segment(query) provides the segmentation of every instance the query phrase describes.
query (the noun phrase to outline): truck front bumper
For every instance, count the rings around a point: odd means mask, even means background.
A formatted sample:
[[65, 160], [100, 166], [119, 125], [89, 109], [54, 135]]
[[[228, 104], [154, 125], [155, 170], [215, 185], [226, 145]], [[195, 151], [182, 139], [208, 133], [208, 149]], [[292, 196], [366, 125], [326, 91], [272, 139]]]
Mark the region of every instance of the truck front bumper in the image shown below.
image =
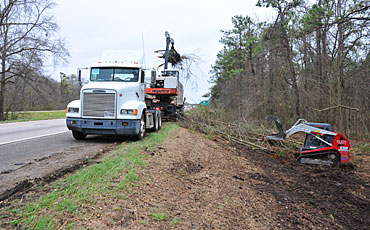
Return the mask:
[[107, 135], [137, 135], [140, 130], [140, 120], [117, 119], [117, 120], [96, 119], [76, 118], [67, 118], [66, 123], [69, 130], [82, 132], [84, 134]]

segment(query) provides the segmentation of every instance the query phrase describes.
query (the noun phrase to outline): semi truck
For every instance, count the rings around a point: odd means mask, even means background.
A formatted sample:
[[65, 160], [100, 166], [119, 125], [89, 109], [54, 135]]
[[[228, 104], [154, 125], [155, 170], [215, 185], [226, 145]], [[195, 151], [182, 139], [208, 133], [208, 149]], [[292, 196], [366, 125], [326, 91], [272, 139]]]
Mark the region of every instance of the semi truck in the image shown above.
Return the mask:
[[[121, 55], [102, 55], [101, 61], [89, 67], [90, 78], [89, 83], [82, 87], [80, 93], [80, 100], [74, 100], [68, 104], [66, 114], [67, 117], [66, 122], [68, 129], [72, 131], [73, 137], [77, 140], [81, 140], [85, 139], [87, 135], [109, 135], [128, 136], [135, 140], [142, 140], [146, 131], [156, 131], [160, 129], [162, 125], [160, 108], [152, 107], [147, 107], [146, 101], [151, 100], [146, 97], [146, 88], [145, 75], [146, 71], [141, 63], [137, 60], [129, 58], [124, 58], [124, 53], [120, 52]], [[81, 77], [81, 71], [79, 71], [79, 80]], [[154, 75], [155, 73], [148, 73]]]

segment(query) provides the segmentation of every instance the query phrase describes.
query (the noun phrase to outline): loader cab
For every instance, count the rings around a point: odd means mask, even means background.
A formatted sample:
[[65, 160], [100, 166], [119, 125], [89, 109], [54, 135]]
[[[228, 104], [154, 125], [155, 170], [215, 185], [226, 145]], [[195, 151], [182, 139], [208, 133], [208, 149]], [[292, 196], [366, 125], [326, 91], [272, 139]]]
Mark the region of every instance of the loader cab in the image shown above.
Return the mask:
[[156, 79], [155, 88], [178, 88], [179, 82], [179, 70], [177, 69], [168, 69], [166, 70], [161, 72], [161, 76], [160, 74]]
[[162, 75], [168, 77], [177, 77], [178, 79], [179, 75], [179, 71], [174, 69], [175, 70], [168, 70], [162, 71]]
[[[314, 137], [314, 134], [306, 134], [304, 145], [301, 151], [313, 150], [323, 148], [329, 147], [328, 145], [318, 139]], [[320, 129], [323, 129], [328, 131], [332, 131], [332, 128], [330, 124], [324, 123], [307, 123], [309, 126], [316, 127]], [[329, 143], [333, 143], [335, 136], [327, 135], [323, 135], [325, 136], [320, 136], [321, 138]]]

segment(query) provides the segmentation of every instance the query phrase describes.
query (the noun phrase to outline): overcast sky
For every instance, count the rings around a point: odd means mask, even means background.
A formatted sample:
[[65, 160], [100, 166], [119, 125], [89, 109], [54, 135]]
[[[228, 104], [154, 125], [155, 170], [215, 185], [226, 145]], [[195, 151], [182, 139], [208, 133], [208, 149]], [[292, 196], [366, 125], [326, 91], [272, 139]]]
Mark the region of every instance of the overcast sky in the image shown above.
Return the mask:
[[[71, 55], [70, 62], [66, 64], [62, 64], [53, 69], [52, 74], [53, 78], [59, 78], [59, 71], [68, 74], [76, 73], [78, 67], [86, 67], [98, 61], [102, 52], [106, 50], [136, 50], [141, 53], [143, 49], [142, 37], [144, 37], [146, 68], [155, 68], [162, 62], [155, 55], [153, 51], [165, 48], [165, 31], [168, 31], [175, 42], [175, 49], [181, 54], [196, 53], [202, 60], [196, 73], [198, 85], [197, 89], [188, 83], [182, 82], [185, 86], [185, 96], [188, 102], [196, 103], [202, 100], [201, 95], [209, 91], [210, 86], [207, 82], [210, 76], [209, 72], [216, 59], [217, 52], [221, 50], [222, 46], [219, 42], [222, 35], [220, 29], [227, 30], [232, 28], [231, 17], [237, 15], [245, 15], [262, 20], [273, 17], [271, 11], [255, 6], [257, 0], [212, 0], [139, 0], [135, 1], [117, 0], [56, 0], [58, 6], [54, 9], [56, 20], [60, 27], [61, 36], [65, 38]], [[83, 77], [88, 80], [88, 73], [84, 73]]]

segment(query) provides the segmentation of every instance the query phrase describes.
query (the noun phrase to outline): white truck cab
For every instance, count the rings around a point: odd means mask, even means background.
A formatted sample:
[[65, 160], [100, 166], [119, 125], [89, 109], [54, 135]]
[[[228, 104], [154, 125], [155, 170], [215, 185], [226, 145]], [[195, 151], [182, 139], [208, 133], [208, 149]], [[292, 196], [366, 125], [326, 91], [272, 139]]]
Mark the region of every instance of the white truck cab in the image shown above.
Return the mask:
[[145, 78], [145, 74], [143, 66], [138, 61], [132, 61], [108, 60], [93, 65], [89, 68], [90, 74], [90, 79], [89, 83], [83, 86], [80, 93], [80, 100], [73, 101], [68, 104], [66, 116], [68, 117], [66, 121], [68, 129], [72, 130], [73, 137], [78, 140], [84, 139], [88, 134], [103, 135], [119, 135], [130, 136], [138, 140], [143, 138], [145, 131], [149, 129], [155, 131], [161, 128], [161, 120], [160, 111], [155, 109], [148, 109], [145, 102], [145, 91], [146, 87]]

